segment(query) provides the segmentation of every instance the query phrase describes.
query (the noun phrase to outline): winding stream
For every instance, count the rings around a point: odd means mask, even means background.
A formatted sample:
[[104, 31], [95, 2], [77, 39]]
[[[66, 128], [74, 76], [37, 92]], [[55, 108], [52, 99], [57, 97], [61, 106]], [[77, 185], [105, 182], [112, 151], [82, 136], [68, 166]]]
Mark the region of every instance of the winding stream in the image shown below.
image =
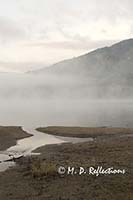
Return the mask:
[[89, 141], [93, 141], [93, 139], [91, 138], [82, 138], [64, 137], [56, 136], [43, 133], [38, 131], [34, 128], [31, 128], [23, 127], [23, 130], [32, 135], [31, 136], [31, 137], [26, 138], [19, 140], [18, 140], [16, 145], [9, 148], [5, 151], [1, 151], [0, 154], [0, 172], [4, 171], [11, 167], [15, 166], [15, 162], [14, 161], [10, 161], [6, 162], [6, 161], [12, 159], [10, 158], [14, 157], [16, 158], [21, 156], [38, 155], [37, 153], [32, 153], [32, 151], [33, 151], [39, 147], [50, 144], [59, 144], [68, 142], [75, 143]]

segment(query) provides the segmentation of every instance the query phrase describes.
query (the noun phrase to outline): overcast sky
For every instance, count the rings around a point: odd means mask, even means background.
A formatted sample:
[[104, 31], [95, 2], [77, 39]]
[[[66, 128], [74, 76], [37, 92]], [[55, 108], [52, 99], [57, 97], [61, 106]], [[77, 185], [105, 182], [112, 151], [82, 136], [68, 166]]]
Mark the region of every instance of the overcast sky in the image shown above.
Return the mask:
[[7, 71], [13, 70], [14, 71], [23, 71], [42, 66], [42, 64], [47, 65], [60, 61], [60, 60], [69, 58], [80, 55], [97, 48], [112, 44], [121, 40], [133, 37], [133, 0], [58, 0], [0, 0], [0, 70]]

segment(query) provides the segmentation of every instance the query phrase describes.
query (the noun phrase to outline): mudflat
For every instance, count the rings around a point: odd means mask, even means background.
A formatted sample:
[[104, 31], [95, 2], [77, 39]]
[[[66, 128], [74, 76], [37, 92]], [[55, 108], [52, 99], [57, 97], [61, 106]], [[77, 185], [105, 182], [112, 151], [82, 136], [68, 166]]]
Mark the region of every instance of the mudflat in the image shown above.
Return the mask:
[[[123, 134], [119, 137], [112, 136], [110, 137], [105, 137], [97, 138], [92, 142], [88, 142], [73, 144], [68, 143], [59, 145], [49, 145], [38, 148], [35, 152], [41, 152], [41, 155], [37, 157], [29, 157], [20, 159], [16, 167], [0, 174], [0, 199], [3, 200], [32, 200], [79, 200], [133, 200], [133, 161], [132, 157], [133, 153], [133, 136], [123, 135]], [[64, 166], [66, 170], [68, 166], [77, 168], [81, 166], [84, 168], [88, 167], [92, 167], [97, 168], [99, 165], [106, 169], [107, 168], [112, 167], [115, 169], [123, 169], [127, 172], [124, 174], [108, 174], [100, 175], [97, 177], [94, 175], [67, 175], [67, 172], [63, 175], [59, 175], [57, 171], [58, 171], [59, 166]]]
[[49, 126], [47, 127], [43, 127], [37, 128], [37, 130], [42, 132], [58, 136], [71, 137], [77, 137], [81, 138], [92, 137], [94, 138], [100, 136], [114, 136], [126, 134], [133, 134], [133, 128], [123, 128], [105, 127], [74, 127], [56, 126]]
[[32, 136], [30, 135], [24, 131], [23, 131], [21, 127], [10, 126], [8, 127], [0, 126], [0, 151], [5, 150], [10, 147], [16, 144], [17, 140], [22, 139], [28, 137]]

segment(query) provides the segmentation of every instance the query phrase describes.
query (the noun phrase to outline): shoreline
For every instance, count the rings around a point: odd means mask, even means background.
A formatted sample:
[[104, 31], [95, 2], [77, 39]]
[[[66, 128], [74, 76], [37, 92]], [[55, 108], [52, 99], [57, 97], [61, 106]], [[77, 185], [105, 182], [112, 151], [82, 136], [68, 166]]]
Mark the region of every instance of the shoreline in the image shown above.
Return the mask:
[[17, 144], [17, 140], [23, 139], [29, 137], [33, 136], [29, 134], [22, 129], [22, 127], [18, 126], [0, 126], [0, 151], [4, 151], [13, 146]]
[[[43, 127], [35, 129], [40, 132], [56, 136], [67, 137], [71, 137], [76, 138], [74, 137], [81, 138], [109, 138], [113, 136], [128, 135], [133, 135], [133, 128], [118, 128], [100, 127], [72, 127], [54, 126], [50, 126], [46, 127]], [[3, 151], [17, 144], [17, 140], [23, 139], [26, 138], [33, 136], [32, 135], [23, 130], [21, 126], [0, 126], [0, 151]]]
[[[1, 186], [0, 191], [2, 200], [6, 199], [7, 200], [13, 199], [20, 200], [27, 200], [27, 196], [31, 197], [28, 200], [32, 199], [37, 200], [47, 199], [48, 200], [58, 200], [62, 199], [64, 200], [71, 199], [69, 200], [93, 199], [94, 196], [97, 196], [96, 200], [107, 199], [111, 199], [115, 200], [122, 199], [127, 200], [132, 199], [133, 195], [132, 191], [133, 179], [133, 165], [132, 161], [133, 145], [133, 140], [128, 137], [124, 138], [120, 138], [118, 139], [112, 138], [108, 140], [97, 140], [94, 142], [89, 142], [73, 144], [68, 143], [59, 145], [47, 145], [39, 148], [34, 152], [41, 152], [41, 155], [37, 156], [33, 156], [25, 158], [18, 160], [15, 168], [6, 171], [0, 174], [0, 184]], [[69, 166], [77, 168], [81, 166], [85, 168], [86, 167], [94, 167], [96, 170], [98, 166], [102, 166], [104, 170], [105, 169], [112, 167], [115, 169], [126, 170], [126, 174], [106, 175], [101, 175], [97, 177], [92, 175], [88, 176], [78, 176], [72, 175], [68, 176], [66, 175], [60, 176], [57, 172], [59, 166], [63, 166], [66, 168]]]
[[[95, 196], [97, 200], [106, 199], [111, 199], [116, 200], [121, 199], [128, 200], [133, 198], [132, 185], [133, 187], [133, 164], [132, 160], [133, 150], [133, 139], [129, 137], [117, 137], [104, 134], [100, 137], [96, 136], [96, 140], [88, 142], [72, 144], [71, 143], [55, 144], [46, 145], [38, 148], [33, 152], [42, 153], [37, 156], [32, 156], [20, 158], [16, 163], [16, 166], [4, 172], [0, 173], [0, 188], [1, 200], [15, 200], [31, 200], [29, 199], [38, 200], [46, 199], [49, 200], [85, 200], [93, 199]], [[59, 166], [63, 166], [66, 170], [68, 166], [73, 167], [76, 169], [80, 167], [80, 166], [84, 168], [88, 167], [92, 167], [96, 170], [99, 166], [105, 169], [112, 167], [117, 170], [126, 170], [125, 174], [110, 174], [96, 176], [90, 175], [89, 176], [83, 175], [59, 175], [57, 171], [58, 171]]]
[[42, 127], [35, 129], [38, 131], [49, 134], [57, 136], [68, 137], [88, 138], [95, 138], [103, 136], [104, 137], [114, 136], [125, 135], [133, 134], [133, 128], [124, 128], [106, 127], [74, 127], [56, 126], [49, 126], [47, 127]]

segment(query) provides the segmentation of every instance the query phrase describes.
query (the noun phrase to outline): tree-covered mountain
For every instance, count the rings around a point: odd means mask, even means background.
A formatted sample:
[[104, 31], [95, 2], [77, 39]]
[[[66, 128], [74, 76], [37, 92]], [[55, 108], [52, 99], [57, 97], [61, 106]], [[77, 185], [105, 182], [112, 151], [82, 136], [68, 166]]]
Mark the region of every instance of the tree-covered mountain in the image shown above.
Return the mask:
[[[120, 42], [111, 46], [98, 49], [87, 54], [57, 63], [49, 67], [36, 71], [35, 73], [48, 76], [52, 75], [58, 77], [59, 81], [60, 80], [57, 85], [54, 81], [51, 85], [51, 82], [49, 87], [56, 88], [55, 93], [59, 90], [62, 91], [61, 88], [69, 94], [72, 92], [78, 94], [79, 97], [80, 95], [86, 96], [105, 97], [109, 96], [114, 97], [119, 97], [123, 98], [132, 97], [133, 91], [133, 39], [129, 39]], [[65, 82], [65, 88], [62, 80], [64, 76]], [[71, 88], [71, 90], [68, 89]]]
[[71, 59], [60, 62], [53, 65], [49, 67], [39, 70], [38, 73], [53, 73], [59, 75], [82, 75], [94, 77], [97, 77], [106, 79], [108, 75], [108, 79], [112, 78], [117, 80], [120, 78], [128, 79], [128, 82], [130, 82], [132, 78], [133, 72], [133, 39], [128, 39], [130, 40], [125, 40], [113, 45], [110, 47], [101, 48], [84, 55]]

